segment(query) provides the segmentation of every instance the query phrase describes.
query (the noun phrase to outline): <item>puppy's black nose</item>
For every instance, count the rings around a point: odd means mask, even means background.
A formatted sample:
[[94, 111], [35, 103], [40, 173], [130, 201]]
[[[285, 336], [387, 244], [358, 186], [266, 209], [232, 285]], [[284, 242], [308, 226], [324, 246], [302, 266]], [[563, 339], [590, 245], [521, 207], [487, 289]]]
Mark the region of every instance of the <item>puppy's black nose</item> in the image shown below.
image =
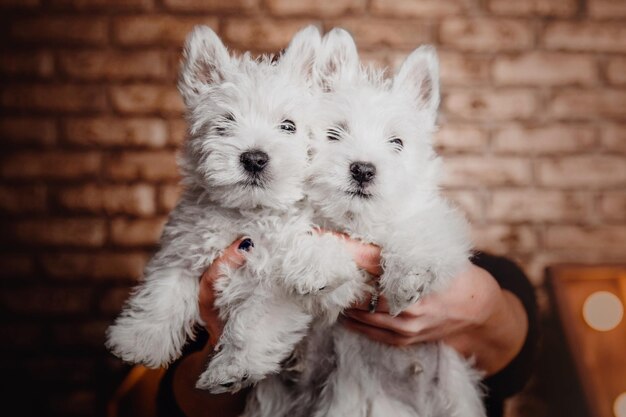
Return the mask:
[[372, 163], [366, 162], [354, 162], [350, 164], [350, 171], [354, 180], [361, 184], [367, 183], [373, 180], [375, 176], [376, 172], [376, 167]]
[[245, 170], [251, 173], [258, 173], [262, 171], [267, 165], [269, 161], [269, 156], [265, 152], [258, 150], [254, 150], [245, 152], [240, 155], [240, 160]]

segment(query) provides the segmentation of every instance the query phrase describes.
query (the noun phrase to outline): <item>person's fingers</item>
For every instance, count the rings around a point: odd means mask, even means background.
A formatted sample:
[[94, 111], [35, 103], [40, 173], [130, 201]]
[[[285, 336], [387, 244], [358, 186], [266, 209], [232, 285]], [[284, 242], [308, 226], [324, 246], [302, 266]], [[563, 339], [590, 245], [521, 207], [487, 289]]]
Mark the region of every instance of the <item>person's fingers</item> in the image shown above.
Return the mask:
[[251, 239], [246, 237], [238, 239], [225, 249], [219, 257], [214, 260], [204, 273], [201, 280], [206, 283], [211, 283], [221, 275], [224, 266], [232, 268], [237, 268], [241, 266], [245, 263], [245, 255], [254, 245]]
[[[369, 313], [372, 295], [368, 294], [364, 299], [359, 301], [351, 306], [352, 309], [356, 309], [364, 311]], [[389, 306], [387, 300], [383, 294], [379, 294], [378, 299], [376, 306], [375, 313], [389, 313]]]
[[199, 306], [199, 315], [204, 322], [210, 338], [209, 343], [214, 347], [217, 343], [218, 339], [222, 332], [223, 324], [219, 318], [219, 314], [215, 306], [215, 293], [213, 285], [215, 281], [221, 274], [224, 267], [237, 268], [245, 263], [245, 253], [254, 246], [252, 241], [248, 238], [242, 238], [237, 240], [227, 247], [219, 257], [214, 260], [201, 277], [198, 300]]
[[345, 316], [341, 316], [339, 320], [347, 329], [362, 334], [369, 339], [393, 346], [407, 346], [415, 343], [414, 338], [402, 336], [388, 330], [372, 327]]
[[386, 313], [379, 313], [381, 312], [371, 313], [360, 310], [354, 309], [352, 310], [345, 310], [344, 315], [365, 325], [390, 331], [401, 336], [410, 337], [416, 337], [419, 330], [414, 319], [405, 318], [400, 316], [394, 317]]
[[376, 276], [380, 276], [383, 272], [383, 271], [380, 265], [380, 247], [372, 244], [368, 244], [357, 241], [353, 239], [346, 239], [345, 242], [348, 250], [351, 254], [356, 264], [369, 273]]
[[343, 240], [348, 250], [351, 254], [356, 264], [361, 268], [365, 270], [369, 273], [376, 276], [380, 276], [383, 272], [380, 266], [380, 247], [373, 244], [367, 244], [355, 239], [350, 238], [350, 236], [344, 233], [319, 228], [315, 228], [314, 232], [318, 234], [330, 233]]

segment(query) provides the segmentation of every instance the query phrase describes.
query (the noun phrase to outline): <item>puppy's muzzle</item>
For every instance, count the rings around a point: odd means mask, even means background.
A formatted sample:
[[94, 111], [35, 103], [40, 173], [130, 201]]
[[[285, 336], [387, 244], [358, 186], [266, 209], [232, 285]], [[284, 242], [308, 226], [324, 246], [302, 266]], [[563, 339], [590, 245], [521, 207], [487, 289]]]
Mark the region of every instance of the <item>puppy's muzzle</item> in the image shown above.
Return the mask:
[[349, 167], [352, 178], [358, 183], [361, 187], [373, 180], [376, 174], [376, 166], [369, 162], [363, 162], [359, 161], [357, 162], [352, 162]]
[[255, 175], [261, 173], [265, 169], [269, 162], [269, 158], [268, 154], [262, 151], [258, 150], [254, 150], [250, 151], [244, 152], [240, 155], [240, 161], [244, 169], [248, 172]]

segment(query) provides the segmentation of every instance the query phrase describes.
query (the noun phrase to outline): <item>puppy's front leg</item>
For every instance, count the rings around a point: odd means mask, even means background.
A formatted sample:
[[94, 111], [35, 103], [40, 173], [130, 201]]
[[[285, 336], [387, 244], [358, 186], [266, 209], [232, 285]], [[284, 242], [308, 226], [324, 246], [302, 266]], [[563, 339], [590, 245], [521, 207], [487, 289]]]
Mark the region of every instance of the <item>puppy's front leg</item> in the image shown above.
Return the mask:
[[387, 299], [389, 307], [389, 311], [391, 315], [397, 315], [410, 305], [416, 302], [426, 293], [430, 291], [431, 287], [436, 280], [435, 270], [426, 262], [422, 263], [418, 262], [414, 263], [415, 259], [410, 259], [411, 255], [406, 255], [388, 252], [383, 250], [381, 255], [384, 272], [380, 281], [382, 291]]
[[271, 281], [258, 279], [245, 267], [235, 271], [228, 277], [223, 277], [218, 282], [219, 292], [218, 303], [225, 322], [224, 330], [218, 342], [216, 353], [211, 360], [206, 371], [201, 375], [197, 383], [198, 388], [207, 389], [214, 393], [227, 392], [235, 392], [246, 386], [256, 383], [270, 374], [279, 372], [281, 363], [291, 352], [296, 344], [305, 336], [311, 317], [283, 293], [280, 288], [272, 288]]
[[146, 269], [145, 280], [132, 294], [122, 313], [113, 326], [108, 329], [106, 346], [117, 356], [128, 362], [141, 363], [152, 368], [166, 365], [180, 356], [183, 347], [188, 338], [192, 338], [194, 325], [199, 321], [197, 301], [198, 287], [197, 277], [192, 277], [187, 269], [179, 268], [159, 268], [149, 265]]
[[283, 257], [281, 278], [285, 287], [301, 297], [308, 311], [338, 313], [353, 302], [364, 291], [365, 273], [359, 270], [351, 255], [338, 237], [329, 234], [315, 235], [306, 234], [299, 237], [297, 244], [286, 251]]

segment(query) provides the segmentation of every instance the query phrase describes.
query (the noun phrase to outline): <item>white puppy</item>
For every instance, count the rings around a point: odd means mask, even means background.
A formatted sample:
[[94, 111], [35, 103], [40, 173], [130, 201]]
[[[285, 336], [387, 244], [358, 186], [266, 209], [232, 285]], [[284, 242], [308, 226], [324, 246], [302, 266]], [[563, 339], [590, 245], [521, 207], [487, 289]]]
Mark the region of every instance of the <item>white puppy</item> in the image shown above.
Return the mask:
[[[396, 315], [427, 293], [444, 289], [453, 277], [468, 265], [471, 246], [466, 223], [463, 217], [442, 198], [437, 185], [439, 161], [433, 150], [431, 135], [435, 131], [439, 92], [438, 61], [433, 47], [423, 46], [411, 53], [392, 80], [386, 79], [381, 72], [360, 66], [354, 41], [346, 31], [335, 29], [325, 36], [316, 66], [317, 82], [323, 92], [319, 97], [308, 196], [317, 211], [319, 225], [380, 246], [384, 273], [380, 278], [380, 290], [387, 298], [391, 314]], [[288, 377], [268, 379], [258, 386], [248, 408], [248, 415], [358, 417], [480, 417], [485, 416], [479, 386], [479, 373], [453, 349], [440, 343], [429, 343], [402, 348], [388, 346], [347, 330], [339, 324], [329, 328], [322, 324], [315, 327], [307, 339], [305, 358], [295, 382], [289, 382]]]
[[338, 249], [341, 244], [337, 238], [326, 235], [319, 237], [311, 234], [311, 212], [302, 204], [303, 184], [309, 159], [311, 87], [312, 67], [320, 42], [318, 29], [310, 27], [298, 32], [279, 61], [266, 58], [252, 60], [248, 54], [240, 57], [230, 55], [215, 33], [207, 27], [197, 27], [186, 40], [179, 87], [188, 111], [189, 135], [180, 163], [184, 178], [185, 192], [166, 225], [161, 240], [161, 248], [146, 266], [143, 282], [136, 288], [121, 315], [109, 330], [107, 345], [114, 353], [125, 360], [153, 367], [164, 366], [179, 357], [187, 339], [194, 339], [194, 326], [202, 324], [198, 311], [199, 276], [231, 241], [243, 236], [250, 238], [254, 245], [243, 268], [226, 271], [216, 284], [218, 294], [216, 305], [225, 324], [216, 352], [196, 385], [214, 392], [235, 391], [280, 370], [280, 364], [306, 332], [313, 314], [323, 314], [331, 321], [358, 290], [360, 273], [348, 254]]

